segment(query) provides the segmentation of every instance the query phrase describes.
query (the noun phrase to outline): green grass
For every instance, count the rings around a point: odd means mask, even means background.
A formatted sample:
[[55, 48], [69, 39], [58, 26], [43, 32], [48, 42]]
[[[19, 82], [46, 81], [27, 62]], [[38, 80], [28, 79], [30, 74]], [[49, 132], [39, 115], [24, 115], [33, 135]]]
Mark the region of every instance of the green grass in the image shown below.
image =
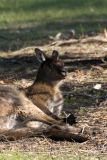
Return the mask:
[[63, 155], [57, 156], [49, 154], [37, 154], [35, 153], [31, 154], [27, 153], [23, 153], [23, 154], [19, 152], [11, 152], [9, 153], [1, 153], [0, 156], [0, 160], [24, 160], [28, 159], [29, 160], [106, 160], [107, 157], [105, 156], [98, 156], [82, 155], [71, 155], [73, 154], [66, 156], [68, 155], [63, 156], [65, 155], [61, 156]]
[[107, 0], [52, 0], [0, 0], [0, 49], [3, 50], [15, 50], [25, 46], [36, 44], [46, 41], [48, 39], [49, 35], [54, 35], [59, 32], [65, 32], [71, 29], [75, 29], [78, 34], [83, 34], [87, 32], [94, 31], [98, 31], [104, 28], [106, 28], [107, 22], [106, 17], [107, 19]]
[[89, 20], [102, 19], [102, 18], [106, 20], [107, 12], [106, 8], [107, 2], [107, 0], [102, 0], [104, 1], [98, 0], [74, 0], [67, 0], [69, 1], [63, 0], [16, 0], [18, 1], [10, 0], [1, 0], [0, 3], [0, 24], [3, 26], [7, 26], [7, 25], [28, 23], [35, 22], [52, 22], [62, 20], [69, 20], [84, 19]]

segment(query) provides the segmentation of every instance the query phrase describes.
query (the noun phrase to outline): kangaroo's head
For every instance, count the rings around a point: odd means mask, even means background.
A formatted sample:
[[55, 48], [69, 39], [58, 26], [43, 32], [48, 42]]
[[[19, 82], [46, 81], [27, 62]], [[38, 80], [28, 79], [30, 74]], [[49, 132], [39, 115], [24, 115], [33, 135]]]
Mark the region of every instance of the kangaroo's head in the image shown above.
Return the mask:
[[38, 71], [36, 81], [46, 82], [52, 84], [55, 82], [57, 82], [61, 80], [65, 79], [66, 75], [66, 73], [67, 73], [65, 69], [64, 62], [60, 59], [59, 58], [59, 53], [55, 50], [53, 51], [51, 56], [49, 57], [46, 56], [44, 52], [37, 48], [35, 50], [36, 56], [38, 60], [41, 64]]

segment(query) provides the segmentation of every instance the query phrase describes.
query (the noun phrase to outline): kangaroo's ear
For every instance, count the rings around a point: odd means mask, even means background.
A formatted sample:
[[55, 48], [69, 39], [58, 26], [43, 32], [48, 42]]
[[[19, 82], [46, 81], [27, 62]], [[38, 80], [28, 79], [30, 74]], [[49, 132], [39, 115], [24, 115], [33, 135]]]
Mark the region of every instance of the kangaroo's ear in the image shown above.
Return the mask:
[[58, 51], [54, 50], [53, 50], [52, 54], [52, 58], [58, 60], [59, 59], [59, 55]]
[[38, 48], [35, 48], [36, 57], [39, 62], [41, 63], [46, 60], [46, 57], [44, 52]]

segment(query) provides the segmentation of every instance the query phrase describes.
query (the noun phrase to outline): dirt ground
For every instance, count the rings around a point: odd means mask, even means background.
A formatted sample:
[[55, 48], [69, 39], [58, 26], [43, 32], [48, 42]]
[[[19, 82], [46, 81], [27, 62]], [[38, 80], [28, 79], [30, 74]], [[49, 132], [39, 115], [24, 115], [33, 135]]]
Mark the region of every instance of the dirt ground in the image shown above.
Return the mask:
[[[83, 152], [91, 154], [106, 154], [107, 150], [107, 38], [106, 34], [101, 34], [94, 37], [88, 37], [80, 39], [58, 40], [42, 46], [36, 46], [46, 51], [47, 54], [51, 53], [51, 50], [55, 49], [59, 51], [61, 55], [61, 58], [65, 61], [66, 67], [68, 70], [68, 75], [63, 84], [61, 88], [64, 95], [65, 101], [63, 112], [69, 113], [73, 113], [77, 118], [77, 122], [76, 126], [81, 127], [82, 131], [82, 135], [86, 136], [89, 140], [83, 143], [79, 143], [63, 141], [53, 141], [44, 137], [45, 138], [32, 138], [11, 142], [0, 142], [0, 150], [15, 150], [27, 152], [38, 152], [53, 154], [70, 154], [71, 152], [78, 153]], [[34, 51], [34, 46], [33, 46], [15, 52], [3, 53], [0, 59], [0, 84], [14, 84], [20, 87], [25, 87], [30, 85], [36, 77], [36, 73], [38, 68], [38, 64], [35, 58]]]

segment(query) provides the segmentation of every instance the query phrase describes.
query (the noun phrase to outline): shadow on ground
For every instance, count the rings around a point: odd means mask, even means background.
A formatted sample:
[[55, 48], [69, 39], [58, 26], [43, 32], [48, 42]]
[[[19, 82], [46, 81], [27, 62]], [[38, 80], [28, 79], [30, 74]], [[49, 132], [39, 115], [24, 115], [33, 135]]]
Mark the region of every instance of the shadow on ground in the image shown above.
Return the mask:
[[37, 24], [33, 22], [32, 26], [27, 27], [27, 24], [25, 28], [23, 27], [14, 28], [0, 29], [0, 51], [12, 51], [17, 50], [24, 47], [34, 45], [39, 45], [48, 43], [50, 40], [50, 36], [54, 36], [58, 33], [60, 32], [64, 34], [65, 36], [65, 38], [67, 34], [69, 39], [70, 38], [72, 38], [72, 34], [71, 37], [70, 37], [69, 33], [71, 29], [73, 29], [77, 32], [76, 33], [75, 37], [77, 38], [83, 35], [94, 35], [98, 32], [102, 31], [107, 25], [107, 21], [100, 21], [80, 20], [76, 20], [72, 21], [62, 20], [63, 21], [50, 22], [44, 23], [44, 22], [39, 24], [38, 22]]
[[[49, 37], [51, 36], [55, 36], [57, 33], [62, 32], [66, 34], [68, 32], [72, 29], [76, 30], [76, 35], [77, 37], [81, 35], [88, 34], [92, 34], [100, 31], [105, 28], [106, 28], [107, 24], [107, 20], [106, 19], [107, 15], [105, 7], [107, 5], [107, 1], [105, 0], [101, 2], [100, 0], [90, 1], [91, 0], [84, 1], [86, 0], [73, 0], [66, 2], [66, 0], [52, 0], [50, 3], [50, 0], [44, 0], [38, 1], [32, 0], [27, 2], [23, 0], [24, 1], [16, 1], [18, 2], [11, 0], [9, 4], [6, 0], [6, 1], [0, 2], [1, 23], [2, 24], [6, 27], [4, 29], [1, 24], [0, 30], [0, 51], [17, 50], [23, 47], [40, 44], [46, 43], [50, 40]], [[40, 17], [38, 16], [38, 12], [40, 13]], [[22, 12], [22, 16], [21, 18], [21, 14]]]

